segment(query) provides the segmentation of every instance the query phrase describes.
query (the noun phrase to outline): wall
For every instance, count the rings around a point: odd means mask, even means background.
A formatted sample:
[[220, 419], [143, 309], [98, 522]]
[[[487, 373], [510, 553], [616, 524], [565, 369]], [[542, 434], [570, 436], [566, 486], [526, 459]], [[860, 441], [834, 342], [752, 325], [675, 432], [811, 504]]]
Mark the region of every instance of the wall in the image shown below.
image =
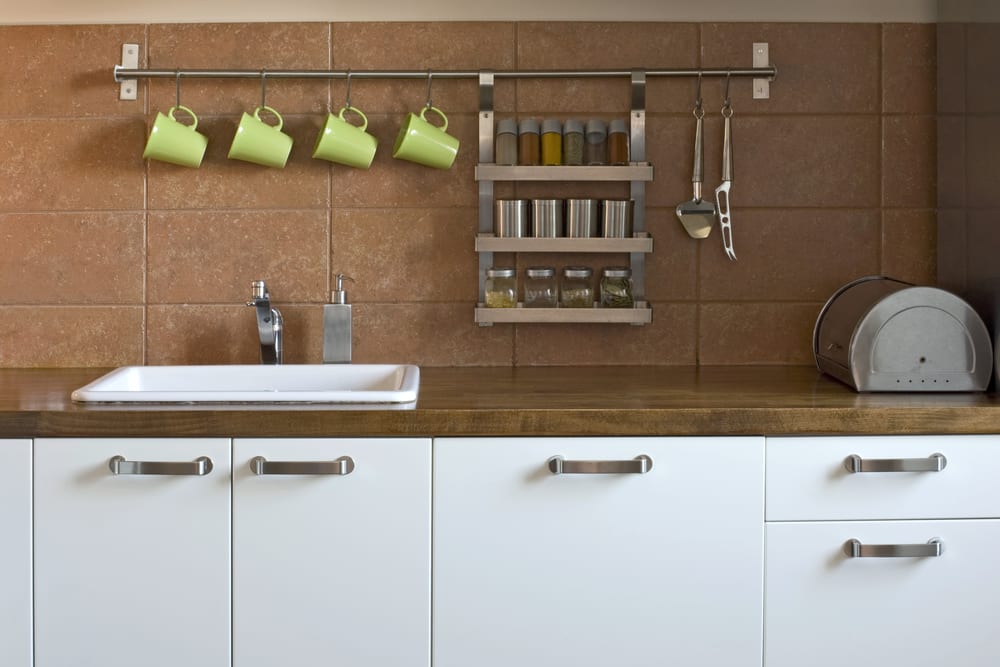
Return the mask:
[[[917, 282], [932, 282], [935, 269], [934, 25], [920, 24], [634, 23], [411, 23], [188, 24], [0, 27], [0, 297], [6, 318], [0, 337], [1, 366], [95, 366], [256, 361], [253, 313], [244, 306], [252, 279], [265, 278], [286, 319], [288, 362], [320, 360], [321, 310], [336, 271], [354, 276], [356, 362], [402, 361], [430, 365], [811, 363], [810, 331], [821, 304], [838, 286], [858, 276], [881, 273]], [[144, 67], [456, 69], [687, 67], [748, 63], [752, 41], [768, 41], [779, 72], [770, 100], [751, 100], [749, 80], [733, 81], [736, 180], [732, 194], [737, 263], [726, 260], [717, 231], [704, 242], [687, 238], [673, 213], [677, 203], [690, 198], [693, 81], [656, 79], [648, 84], [648, 156], [657, 173], [648, 190], [648, 224], [656, 246], [647, 266], [647, 295], [654, 309], [651, 326], [563, 325], [475, 326], [472, 312], [477, 294], [475, 147], [477, 90], [474, 80], [435, 82], [434, 102], [447, 111], [464, 147], [453, 170], [442, 172], [392, 160], [390, 148], [402, 116], [425, 101], [423, 81], [355, 81], [351, 100], [367, 112], [381, 147], [370, 172], [330, 166], [309, 157], [324, 110], [343, 103], [342, 81], [273, 81], [268, 101], [283, 112], [296, 145], [285, 171], [226, 161], [227, 147], [240, 112], [258, 102], [260, 89], [255, 81], [189, 81], [181, 99], [199, 113], [210, 144], [205, 164], [196, 171], [140, 159], [149, 122], [174, 101], [173, 81], [143, 82], [139, 102], [120, 102], [110, 74], [124, 42], [141, 43]], [[623, 81], [501, 81], [497, 88], [497, 116], [616, 117], [628, 113], [628, 82]], [[507, 185], [497, 196], [622, 196], [622, 184]], [[706, 179], [713, 188], [719, 173], [721, 88], [706, 80]], [[518, 265], [621, 262], [624, 257], [529, 257], [506, 258]]]
[[[569, 11], [565, 0], [508, 0], [490, 3], [461, 0], [370, 0], [364, 3], [353, 0], [288, 0], [278, 3], [268, 0], [175, 0], [157, 3], [116, 0], [35, 0], [31, 2], [8, 3], [0, 11], [0, 24], [212, 22], [257, 21], [408, 21], [467, 20], [682, 21], [842, 21], [867, 22], [931, 22], [936, 20], [939, 4], [944, 6], [941, 11], [961, 11], [962, 6], [987, 0], [845, 0], [728, 0], [623, 0], [612, 3], [605, 0], [574, 0]], [[959, 9], [949, 9], [948, 5], [959, 5]]]

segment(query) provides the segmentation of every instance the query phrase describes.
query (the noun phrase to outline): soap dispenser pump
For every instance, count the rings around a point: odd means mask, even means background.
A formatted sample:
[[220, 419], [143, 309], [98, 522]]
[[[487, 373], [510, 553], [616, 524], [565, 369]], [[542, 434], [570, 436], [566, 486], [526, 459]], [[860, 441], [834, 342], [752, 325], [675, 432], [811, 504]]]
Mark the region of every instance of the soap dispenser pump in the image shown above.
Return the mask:
[[352, 306], [347, 301], [347, 296], [343, 283], [344, 279], [354, 282], [353, 278], [337, 273], [335, 289], [331, 295], [331, 302], [324, 306], [323, 329], [323, 363], [351, 363], [352, 357]]

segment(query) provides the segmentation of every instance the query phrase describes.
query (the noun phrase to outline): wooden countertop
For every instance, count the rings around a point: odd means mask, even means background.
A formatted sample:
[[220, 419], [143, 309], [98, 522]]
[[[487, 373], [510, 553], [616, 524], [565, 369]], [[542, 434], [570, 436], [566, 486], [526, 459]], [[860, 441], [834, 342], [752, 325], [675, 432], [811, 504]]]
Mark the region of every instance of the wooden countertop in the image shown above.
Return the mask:
[[294, 436], [609, 435], [955, 434], [1000, 433], [1000, 395], [961, 393], [859, 394], [810, 367], [530, 367], [526, 368], [422, 368], [419, 401], [412, 409], [378, 410], [310, 405], [159, 406], [89, 405], [72, 403], [70, 392], [105, 373], [108, 369], [0, 369], [0, 437], [115, 436]]

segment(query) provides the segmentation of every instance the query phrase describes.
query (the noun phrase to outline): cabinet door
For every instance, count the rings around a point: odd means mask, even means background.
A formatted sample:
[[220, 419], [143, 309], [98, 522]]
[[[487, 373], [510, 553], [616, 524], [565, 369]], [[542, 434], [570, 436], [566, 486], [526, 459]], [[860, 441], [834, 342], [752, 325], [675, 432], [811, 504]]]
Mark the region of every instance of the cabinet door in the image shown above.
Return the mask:
[[[761, 661], [763, 572], [763, 438], [465, 438], [434, 440], [434, 667], [551, 667], [555, 665], [582, 667], [685, 665], [689, 667], [759, 667]], [[568, 462], [582, 460], [629, 461], [642, 454], [652, 458], [652, 467], [647, 473], [552, 474], [548, 461], [559, 454]]]
[[[35, 667], [79, 667], [84, 664], [105, 667], [221, 667], [230, 664], [230, 498], [231, 490], [230, 441], [225, 439], [39, 439], [35, 441]], [[208, 467], [193, 462], [201, 456], [211, 459], [211, 471], [202, 475], [189, 474]], [[116, 456], [124, 457], [115, 475], [109, 468], [109, 461]], [[138, 475], [135, 462], [147, 463]]]
[[[955, 520], [947, 521], [782, 523], [767, 525], [765, 667], [883, 667], [889, 665], [924, 667], [959, 665], [963, 667], [994, 667], [1000, 654], [1000, 637], [996, 630], [996, 619], [1000, 613], [1000, 586], [996, 574], [996, 554], [1000, 548], [1000, 520]], [[925, 545], [931, 538], [939, 538], [943, 550], [939, 557], [881, 557], [847, 558], [842, 547], [851, 538], [867, 545]]]
[[2, 440], [0, 444], [0, 551], [0, 665], [7, 667], [30, 667], [32, 663], [32, 639], [31, 514], [31, 440]]
[[[430, 660], [430, 439], [338, 439], [328, 440], [236, 439], [234, 446], [234, 667], [277, 667], [287, 665], [390, 665], [394, 667], [428, 667]], [[250, 467], [255, 457], [264, 457], [259, 466]]]

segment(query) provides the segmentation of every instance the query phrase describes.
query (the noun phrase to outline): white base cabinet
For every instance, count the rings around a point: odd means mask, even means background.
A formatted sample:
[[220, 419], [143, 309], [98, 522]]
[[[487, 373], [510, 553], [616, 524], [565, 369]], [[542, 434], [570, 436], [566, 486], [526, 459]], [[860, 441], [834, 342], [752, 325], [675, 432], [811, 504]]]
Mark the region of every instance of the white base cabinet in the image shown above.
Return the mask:
[[1000, 438], [979, 436], [841, 437], [767, 438], [767, 503], [764, 667], [884, 667], [889, 664], [910, 667], [994, 667], [1000, 658], [1000, 637], [994, 623], [1000, 612], [1000, 580], [996, 573], [996, 555], [1000, 550], [1000, 493], [994, 480], [1000, 457]]
[[431, 439], [238, 439], [234, 441], [233, 529], [234, 623], [234, 667], [266, 667], [318, 665], [428, 667], [430, 663], [430, 571]]
[[[996, 667], [1000, 658], [1000, 638], [995, 627], [1000, 611], [1000, 581], [996, 574], [996, 555], [1000, 550], [1000, 520], [954, 520], [898, 522], [826, 522], [769, 524], [767, 528], [766, 626], [765, 667], [883, 667], [891, 664], [908, 667], [940, 667], [945, 664], [966, 667]], [[942, 551], [939, 557], [846, 557], [843, 544], [853, 538], [867, 545], [923, 545], [933, 538], [939, 539]]]
[[0, 443], [0, 665], [7, 667], [32, 667], [32, 516], [31, 511], [32, 457], [30, 440], [5, 440]]
[[[761, 662], [763, 562], [763, 438], [443, 438], [434, 440], [434, 667], [551, 667], [555, 665], [581, 667], [685, 665], [689, 667], [759, 667]], [[653, 465], [647, 473], [576, 474], [569, 472], [575, 461], [631, 460], [640, 455], [649, 456]], [[565, 473], [552, 474], [548, 461], [562, 455]]]
[[[217, 667], [231, 665], [230, 596], [230, 441], [226, 439], [38, 439], [34, 441], [35, 579], [35, 667], [179, 667]], [[190, 474], [205, 468], [194, 461], [204, 456], [212, 461], [208, 474]], [[121, 455], [118, 474], [111, 473], [109, 461]]]

